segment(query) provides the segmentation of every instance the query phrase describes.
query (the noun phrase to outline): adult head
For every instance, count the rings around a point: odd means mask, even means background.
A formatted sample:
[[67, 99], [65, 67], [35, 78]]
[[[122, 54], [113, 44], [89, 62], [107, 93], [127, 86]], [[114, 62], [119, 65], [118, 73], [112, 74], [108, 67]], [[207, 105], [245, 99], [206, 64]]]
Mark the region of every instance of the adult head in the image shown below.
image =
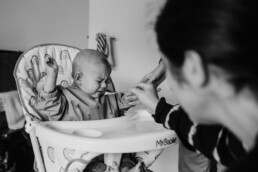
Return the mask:
[[257, 2], [254, 0], [168, 0], [157, 19], [155, 28], [159, 47], [163, 55], [167, 70], [167, 76], [170, 85], [177, 95], [180, 103], [189, 114], [191, 119], [197, 122], [206, 123], [223, 123], [225, 116], [229, 112], [233, 112], [233, 108], [236, 101], [243, 102], [244, 96], [252, 102], [256, 101], [258, 97], [258, 63], [256, 43], [258, 39], [258, 27], [255, 25], [258, 18]]

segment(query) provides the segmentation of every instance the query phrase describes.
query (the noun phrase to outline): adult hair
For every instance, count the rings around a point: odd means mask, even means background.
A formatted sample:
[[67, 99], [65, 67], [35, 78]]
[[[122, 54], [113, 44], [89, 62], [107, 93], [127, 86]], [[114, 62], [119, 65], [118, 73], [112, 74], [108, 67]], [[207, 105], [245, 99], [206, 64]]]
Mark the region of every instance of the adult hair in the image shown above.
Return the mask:
[[111, 66], [108, 61], [106, 57], [104, 57], [101, 53], [96, 50], [90, 49], [84, 49], [77, 53], [73, 61], [72, 68], [72, 77], [74, 77], [76, 73], [81, 72], [82, 72], [85, 67], [87, 67], [87, 65], [93, 65], [104, 64], [107, 68], [107, 69], [111, 71]]
[[184, 61], [184, 53], [188, 50], [195, 50], [201, 57], [202, 63], [205, 71], [208, 72], [208, 65], [214, 65], [218, 67], [228, 74], [230, 77], [229, 81], [235, 88], [238, 91], [247, 86], [257, 93], [258, 87], [258, 61], [257, 54], [258, 28], [256, 24], [258, 20], [258, 8], [256, 0], [167, 0], [162, 10], [157, 19], [155, 30], [157, 35], [157, 39], [160, 50], [170, 62], [173, 67], [179, 70]]

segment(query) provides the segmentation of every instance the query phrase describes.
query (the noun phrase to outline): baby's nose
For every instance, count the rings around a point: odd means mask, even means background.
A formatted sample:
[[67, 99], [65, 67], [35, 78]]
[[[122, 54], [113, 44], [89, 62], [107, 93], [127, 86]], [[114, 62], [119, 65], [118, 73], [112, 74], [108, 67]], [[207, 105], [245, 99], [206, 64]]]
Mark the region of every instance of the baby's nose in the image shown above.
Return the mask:
[[101, 84], [102, 89], [103, 88], [106, 88], [107, 86], [106, 82], [103, 81]]

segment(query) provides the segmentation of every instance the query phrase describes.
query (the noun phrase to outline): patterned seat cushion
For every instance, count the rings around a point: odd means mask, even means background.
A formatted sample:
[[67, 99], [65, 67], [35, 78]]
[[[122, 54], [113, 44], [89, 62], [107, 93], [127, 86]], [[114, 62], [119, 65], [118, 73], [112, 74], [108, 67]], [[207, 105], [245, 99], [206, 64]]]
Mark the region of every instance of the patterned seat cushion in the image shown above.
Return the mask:
[[37, 95], [39, 90], [42, 89], [46, 76], [44, 59], [47, 54], [53, 57], [56, 61], [58, 65], [58, 76], [56, 84], [65, 87], [69, 86], [73, 81], [71, 76], [72, 70], [72, 62], [76, 55], [81, 49], [65, 45], [49, 44], [43, 44], [45, 45], [40, 45], [33, 47], [22, 54], [19, 58], [16, 64], [14, 71], [14, 75], [22, 104], [24, 113], [26, 115], [30, 115], [34, 118], [41, 120], [39, 113], [30, 105], [35, 101], [37, 101]]

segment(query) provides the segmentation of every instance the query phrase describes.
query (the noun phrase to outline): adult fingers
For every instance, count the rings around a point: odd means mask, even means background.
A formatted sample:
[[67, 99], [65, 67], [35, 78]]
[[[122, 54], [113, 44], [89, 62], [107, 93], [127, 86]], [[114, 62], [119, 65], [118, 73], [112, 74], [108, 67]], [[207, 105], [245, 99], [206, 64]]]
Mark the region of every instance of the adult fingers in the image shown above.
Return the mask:
[[148, 88], [149, 86], [150, 88], [150, 84], [144, 83], [138, 83], [134, 84], [130, 87], [132, 88], [136, 88], [140, 90], [144, 90]]
[[139, 84], [135, 84], [128, 90], [130, 91], [137, 95], [139, 98], [139, 95], [144, 94], [142, 93], [153, 92], [155, 88], [154, 88], [152, 84], [138, 83]]
[[124, 91], [126, 92], [123, 92], [125, 97], [126, 95], [127, 97], [130, 96], [136, 95], [135, 94], [129, 91]]
[[149, 79], [147, 76], [145, 76], [139, 81], [142, 83], [147, 83]]
[[135, 94], [133, 95], [127, 96], [123, 96], [124, 100], [129, 102], [133, 101], [138, 100], [138, 98]]
[[156, 88], [157, 87], [166, 79], [166, 78], [165, 74], [164, 76], [163, 74], [162, 76], [156, 79], [152, 82]]
[[136, 95], [139, 96], [139, 94], [143, 93], [141, 92], [143, 91], [135, 87], [132, 88], [130, 88], [130, 91]]
[[141, 103], [138, 99], [137, 101], [129, 102], [128, 101], [128, 105], [133, 106], [139, 105]]

